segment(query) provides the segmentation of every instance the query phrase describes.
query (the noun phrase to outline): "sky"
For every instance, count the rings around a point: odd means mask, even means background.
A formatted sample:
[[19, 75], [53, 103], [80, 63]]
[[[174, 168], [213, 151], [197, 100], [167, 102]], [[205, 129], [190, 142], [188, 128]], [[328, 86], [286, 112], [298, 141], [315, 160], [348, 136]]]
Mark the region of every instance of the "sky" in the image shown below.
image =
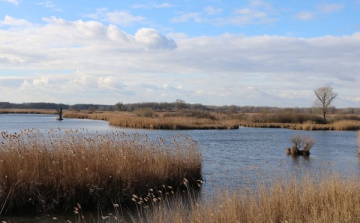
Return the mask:
[[312, 107], [315, 99], [314, 90], [329, 85], [339, 95], [332, 104], [336, 107], [360, 107], [360, 0], [324, 1], [290, 0], [286, 1], [248, 0], [186, 0], [164, 1], [151, 0], [115, 1], [55, 0], [51, 1], [33, 0], [0, 0], [0, 100], [14, 103], [33, 102], [49, 102], [71, 104], [83, 103], [104, 104], [150, 102], [173, 102], [180, 99], [188, 103], [200, 103], [206, 105], [220, 105], [291, 107]]

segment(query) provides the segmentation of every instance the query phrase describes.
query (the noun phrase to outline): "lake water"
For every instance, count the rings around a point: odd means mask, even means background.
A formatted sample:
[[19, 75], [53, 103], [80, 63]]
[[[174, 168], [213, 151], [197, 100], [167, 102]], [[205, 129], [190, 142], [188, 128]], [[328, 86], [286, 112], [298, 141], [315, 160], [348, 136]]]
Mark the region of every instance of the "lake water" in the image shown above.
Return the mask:
[[[78, 119], [66, 119], [57, 122], [55, 115], [0, 114], [0, 131], [17, 132], [23, 129], [34, 128], [42, 131], [59, 128], [63, 130], [74, 129], [85, 129], [90, 132], [104, 133], [110, 131], [122, 131], [128, 133], [144, 133], [151, 137], [166, 137], [180, 134], [189, 136], [199, 143], [203, 161], [203, 175], [205, 182], [202, 189], [203, 196], [210, 196], [211, 192], [219, 188], [225, 187], [229, 189], [249, 184], [249, 181], [269, 181], [279, 174], [291, 174], [309, 170], [319, 171], [326, 170], [335, 170], [344, 176], [360, 175], [360, 162], [357, 152], [357, 136], [355, 131], [303, 131], [283, 129], [257, 128], [241, 128], [233, 130], [150, 130], [121, 128], [108, 125], [106, 121], [101, 121]], [[295, 134], [308, 135], [316, 139], [309, 158], [300, 157], [296, 158], [286, 155], [285, 148], [293, 146], [288, 139]]]

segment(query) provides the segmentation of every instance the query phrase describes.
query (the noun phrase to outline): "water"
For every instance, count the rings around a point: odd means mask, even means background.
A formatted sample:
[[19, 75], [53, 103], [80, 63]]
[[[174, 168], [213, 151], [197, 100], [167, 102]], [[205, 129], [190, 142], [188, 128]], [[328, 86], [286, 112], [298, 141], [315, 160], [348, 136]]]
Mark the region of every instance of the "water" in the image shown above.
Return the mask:
[[[343, 176], [352, 176], [360, 174], [360, 161], [357, 154], [357, 137], [355, 131], [302, 131], [283, 129], [255, 128], [240, 128], [236, 130], [157, 130], [129, 129], [110, 126], [107, 122], [103, 121], [76, 119], [66, 119], [58, 122], [55, 115], [2, 114], [0, 118], [0, 131], [17, 132], [22, 129], [35, 128], [42, 131], [59, 128], [63, 130], [84, 128], [90, 132], [104, 133], [108, 131], [123, 131], [127, 133], [144, 133], [151, 137], [160, 137], [164, 138], [180, 134], [189, 136], [199, 143], [203, 161], [203, 176], [206, 181], [202, 189], [203, 196], [208, 196], [217, 189], [226, 187], [227, 189], [243, 187], [251, 181], [270, 181], [278, 174], [288, 172], [287, 174], [309, 170], [318, 171], [327, 170], [331, 171], [335, 170]], [[309, 158], [300, 157], [296, 158], [286, 155], [285, 148], [293, 146], [288, 139], [296, 134], [308, 135], [316, 139]]]

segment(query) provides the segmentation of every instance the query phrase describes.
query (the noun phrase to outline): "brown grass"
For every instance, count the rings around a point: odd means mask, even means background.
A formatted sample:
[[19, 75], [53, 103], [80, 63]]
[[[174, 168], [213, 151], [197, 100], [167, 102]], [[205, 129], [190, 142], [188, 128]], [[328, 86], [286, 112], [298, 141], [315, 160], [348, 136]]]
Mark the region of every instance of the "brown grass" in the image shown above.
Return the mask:
[[360, 184], [358, 179], [342, 179], [339, 175], [329, 175], [320, 179], [309, 175], [300, 179], [295, 176], [289, 179], [284, 178], [276, 180], [269, 186], [259, 183], [256, 189], [247, 188], [243, 188], [233, 192], [226, 191], [221, 191], [212, 198], [202, 202], [198, 200], [193, 200], [190, 208], [182, 203], [174, 203], [169, 206], [168, 204], [161, 205], [149, 212], [146, 218], [143, 222], [154, 222], [163, 223], [167, 222], [178, 223], [188, 222], [205, 223], [220, 223], [227, 222], [231, 223], [242, 222], [360, 222]]
[[183, 184], [184, 178], [195, 185], [201, 177], [201, 156], [196, 143], [187, 137], [181, 136], [168, 139], [151, 140], [145, 135], [129, 134], [114, 132], [103, 135], [96, 135], [76, 130], [72, 131], [51, 130], [46, 133], [41, 133], [37, 130], [31, 129], [17, 134], [11, 134], [2, 132], [0, 142], [0, 199], [1, 211], [24, 207], [34, 207], [44, 210], [51, 208], [73, 208], [76, 203], [88, 206], [109, 205], [115, 203], [120, 204], [130, 202], [132, 194], [147, 194], [150, 189], [162, 188], [163, 185], [177, 187]]
[[131, 113], [123, 112], [115, 112], [93, 113], [93, 114], [81, 112], [70, 112], [68, 111], [64, 113], [64, 118], [84, 118], [91, 119], [104, 120], [109, 121], [110, 125], [133, 128], [158, 129], [171, 129], [175, 130], [184, 129], [235, 129], [239, 127], [238, 121], [229, 119], [218, 119], [190, 117], [178, 117], [180, 116], [170, 117], [163, 114], [158, 114], [158, 117], [148, 117], [136, 115]]
[[360, 130], [357, 131], [358, 145], [358, 152], [360, 155]]
[[57, 114], [56, 110], [50, 109], [0, 109], [0, 114]]
[[286, 128], [296, 130], [353, 130], [351, 131], [360, 129], [360, 121], [354, 120], [340, 120], [330, 124], [319, 124], [312, 122], [307, 122], [298, 124], [292, 123], [260, 123], [246, 122], [242, 122], [241, 121], [240, 126], [248, 127], [267, 128]]

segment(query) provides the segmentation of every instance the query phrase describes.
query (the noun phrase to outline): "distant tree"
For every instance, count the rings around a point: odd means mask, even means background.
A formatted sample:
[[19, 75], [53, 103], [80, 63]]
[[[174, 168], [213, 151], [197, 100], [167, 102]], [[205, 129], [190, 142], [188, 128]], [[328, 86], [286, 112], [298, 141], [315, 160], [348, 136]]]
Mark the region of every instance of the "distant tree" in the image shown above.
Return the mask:
[[324, 122], [326, 122], [326, 115], [328, 111], [330, 108], [330, 106], [333, 101], [338, 95], [338, 93], [335, 93], [331, 87], [327, 86], [319, 88], [318, 89], [314, 91], [316, 98], [314, 105], [320, 109], [322, 113]]
[[176, 99], [175, 104], [177, 110], [183, 110], [181, 109], [185, 108], [186, 103], [185, 102], [184, 100], [180, 99]]
[[119, 102], [115, 104], [116, 108], [120, 111], [121, 111], [124, 105], [122, 102]]

